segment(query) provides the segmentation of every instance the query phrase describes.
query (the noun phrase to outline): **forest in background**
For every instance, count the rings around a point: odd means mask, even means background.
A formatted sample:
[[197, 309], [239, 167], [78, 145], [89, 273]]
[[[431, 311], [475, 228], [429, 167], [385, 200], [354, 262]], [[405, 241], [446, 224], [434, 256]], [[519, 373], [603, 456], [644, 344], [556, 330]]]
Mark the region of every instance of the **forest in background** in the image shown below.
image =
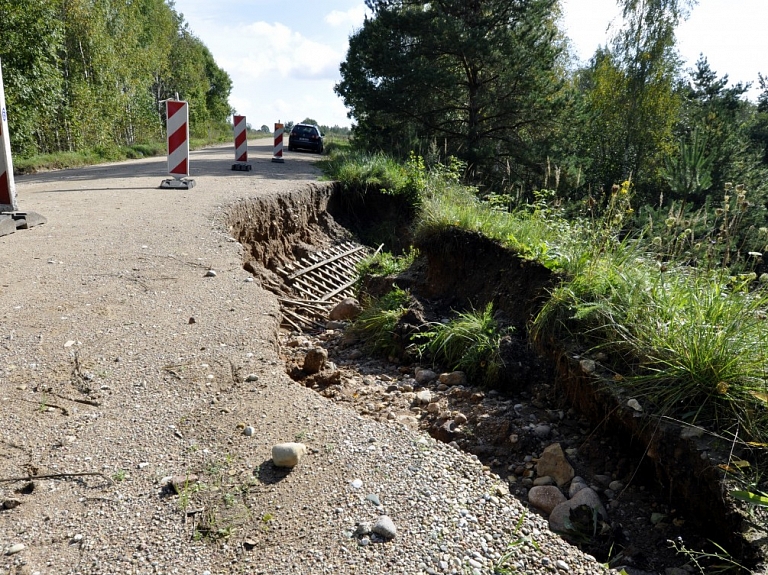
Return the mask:
[[189, 102], [191, 137], [205, 137], [213, 130], [226, 129], [232, 110], [228, 102], [232, 84], [229, 74], [218, 66], [209, 50], [192, 32], [171, 1], [159, 0], [0, 0], [0, 52], [12, 149], [19, 158], [59, 152], [77, 152], [88, 149], [107, 150], [111, 148], [161, 141], [165, 139], [165, 100], [176, 96]]
[[762, 92], [755, 103], [744, 97], [750, 85], [729, 82], [727, 74], [711, 68], [704, 53], [692, 68], [686, 69], [676, 49], [675, 27], [695, 8], [695, 0], [617, 0], [624, 22], [608, 44], [599, 48], [587, 63], [578, 63], [569, 52], [568, 40], [561, 28], [559, 0], [365, 0], [372, 14], [352, 36], [336, 90], [352, 113], [356, 146], [404, 159], [414, 150], [430, 165], [453, 156], [467, 163], [466, 177], [478, 187], [479, 194], [511, 209], [539, 200], [546, 189], [551, 205], [567, 214], [594, 216], [609, 204], [612, 193], [625, 182], [630, 182], [632, 213], [624, 223], [690, 244], [728, 232], [736, 217], [742, 233], [738, 245], [762, 251], [767, 247], [766, 208], [768, 204], [768, 77], [754, 78]]

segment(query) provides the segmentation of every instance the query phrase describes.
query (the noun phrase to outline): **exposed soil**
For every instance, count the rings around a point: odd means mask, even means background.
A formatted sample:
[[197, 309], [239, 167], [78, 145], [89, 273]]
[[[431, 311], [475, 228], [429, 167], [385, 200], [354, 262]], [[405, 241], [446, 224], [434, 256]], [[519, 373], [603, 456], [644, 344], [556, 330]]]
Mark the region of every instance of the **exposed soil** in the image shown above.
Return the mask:
[[[698, 552], [724, 553], [711, 544], [710, 539], [729, 550], [735, 562], [761, 573], [759, 543], [763, 535], [753, 530], [748, 516], [723, 495], [727, 488], [717, 464], [725, 463], [730, 446], [718, 444], [711, 436], [648, 418], [626, 406], [626, 400], [600, 385], [602, 357], [589, 357], [569, 349], [564, 342], [540, 342], [534, 351], [525, 330], [547, 290], [557, 280], [547, 269], [522, 259], [480, 235], [456, 231], [428, 239], [418, 246], [422, 255], [405, 275], [368, 282], [366, 290], [375, 296], [395, 284], [410, 291], [416, 303], [405, 331], [421, 322], [442, 320], [456, 310], [477, 309], [492, 301], [501, 321], [517, 329], [504, 348], [506, 369], [500, 390], [481, 389], [470, 382], [465, 386], [417, 385], [413, 378], [419, 363], [405, 355], [381, 359], [366, 357], [359, 342], [337, 322], [309, 333], [281, 332], [282, 355], [291, 378], [380, 422], [395, 419], [408, 427], [425, 430], [438, 439], [477, 455], [491, 471], [509, 479], [511, 492], [527, 503], [528, 488], [533, 484], [535, 459], [548, 444], [559, 442], [579, 475], [601, 493], [610, 515], [609, 527], [602, 533], [572, 542], [614, 567], [624, 566], [628, 573], [675, 573], [674, 567], [695, 572], [696, 558], [704, 571], [715, 563]], [[382, 234], [366, 234], [372, 211], [358, 211], [367, 206], [342, 204], [330, 188], [318, 188], [305, 204], [271, 212], [269, 230], [249, 225], [253, 203], [243, 207], [241, 242], [251, 247], [245, 268], [260, 277], [266, 288], [285, 295], [289, 292], [274, 269], [352, 235], [336, 222], [342, 221], [370, 241]], [[300, 369], [308, 349], [326, 347], [332, 368], [312, 377]], [[374, 211], [379, 227], [409, 241], [401, 222], [389, 225], [381, 214], [388, 211], [380, 206]], [[413, 398], [417, 391], [429, 389], [441, 409], [429, 412]], [[458, 413], [466, 417], [466, 426], [448, 425]], [[695, 555], [678, 554], [672, 542], [695, 551]], [[617, 480], [622, 486], [618, 493], [607, 485]]]

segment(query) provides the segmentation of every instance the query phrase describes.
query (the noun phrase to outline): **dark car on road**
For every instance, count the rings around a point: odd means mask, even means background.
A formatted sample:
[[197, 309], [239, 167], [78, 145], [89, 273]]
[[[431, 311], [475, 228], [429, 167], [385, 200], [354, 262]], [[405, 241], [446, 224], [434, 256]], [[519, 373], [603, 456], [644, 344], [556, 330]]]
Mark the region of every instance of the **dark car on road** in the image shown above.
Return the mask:
[[323, 152], [323, 135], [320, 130], [316, 125], [299, 123], [293, 126], [289, 136], [288, 148], [290, 152], [299, 149], [304, 149], [311, 150], [319, 154]]

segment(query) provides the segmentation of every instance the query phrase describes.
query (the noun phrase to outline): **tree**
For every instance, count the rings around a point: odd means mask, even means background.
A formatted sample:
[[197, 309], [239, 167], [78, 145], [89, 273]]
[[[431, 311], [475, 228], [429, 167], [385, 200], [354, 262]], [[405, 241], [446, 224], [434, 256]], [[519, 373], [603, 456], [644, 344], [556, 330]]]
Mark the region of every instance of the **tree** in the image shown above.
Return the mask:
[[56, 144], [47, 138], [48, 131], [55, 130], [56, 113], [63, 101], [62, 82], [63, 78], [59, 66], [59, 51], [63, 37], [63, 26], [57, 15], [57, 2], [53, 0], [0, 0], [0, 60], [2, 64], [11, 144], [15, 152], [23, 156], [54, 149]]
[[663, 183], [661, 173], [666, 157], [673, 153], [675, 138], [674, 131], [682, 100], [676, 89], [680, 62], [675, 50], [675, 29], [680, 19], [686, 16], [693, 0], [619, 0], [625, 24], [609, 46], [598, 50], [587, 69], [581, 71], [580, 122], [582, 126], [587, 181], [595, 188], [610, 189], [613, 184], [631, 178], [642, 201], [650, 201]]
[[356, 120], [355, 136], [372, 147], [405, 154], [416, 146], [426, 147], [438, 143], [445, 152], [467, 160], [471, 173], [489, 179], [499, 167], [509, 163], [525, 178], [538, 161], [531, 153], [537, 141], [546, 137], [556, 117], [563, 76], [559, 58], [563, 50], [558, 41], [556, 0], [440, 0], [436, 2], [420, 2], [405, 0], [369, 0], [368, 5], [375, 12], [351, 38], [346, 60], [341, 65], [341, 81], [335, 88], [351, 111], [350, 117]]

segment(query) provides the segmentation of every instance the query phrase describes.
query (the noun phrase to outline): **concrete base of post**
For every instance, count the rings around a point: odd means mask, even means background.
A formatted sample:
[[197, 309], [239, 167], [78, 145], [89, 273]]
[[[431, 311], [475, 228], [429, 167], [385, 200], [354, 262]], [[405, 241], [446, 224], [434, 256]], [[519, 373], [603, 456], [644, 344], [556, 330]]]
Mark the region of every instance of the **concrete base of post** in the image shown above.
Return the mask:
[[0, 236], [7, 235], [19, 229], [28, 229], [43, 224], [47, 223], [47, 218], [36, 212], [31, 212], [13, 211], [11, 212], [0, 212]]
[[232, 165], [232, 170], [239, 171], [251, 171], [252, 167], [252, 165], [251, 164], [243, 163], [236, 163]]
[[281, 157], [280, 157], [274, 156], [271, 161], [273, 162], [280, 163], [284, 163], [284, 159]]
[[163, 180], [160, 185], [160, 189], [192, 189], [195, 185], [195, 179], [184, 178], [178, 179], [174, 178], [170, 179]]

